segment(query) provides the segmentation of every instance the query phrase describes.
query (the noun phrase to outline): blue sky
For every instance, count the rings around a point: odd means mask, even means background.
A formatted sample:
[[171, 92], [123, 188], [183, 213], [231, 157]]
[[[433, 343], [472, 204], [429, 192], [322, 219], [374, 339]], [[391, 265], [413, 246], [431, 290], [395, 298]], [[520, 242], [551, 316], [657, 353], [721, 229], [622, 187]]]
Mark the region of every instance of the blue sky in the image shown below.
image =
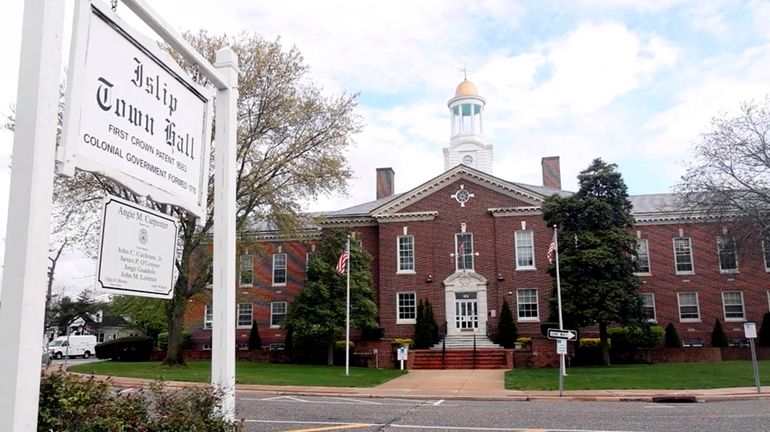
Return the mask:
[[[454, 2], [436, 0], [372, 2], [337, 0], [313, 1], [184, 0], [154, 0], [152, 4], [176, 30], [206, 29], [215, 33], [257, 32], [269, 39], [280, 37], [285, 46], [297, 45], [311, 69], [310, 77], [330, 95], [341, 92], [360, 93], [360, 112], [366, 124], [347, 157], [356, 176], [348, 196], [331, 196], [307, 204], [310, 210], [332, 210], [374, 199], [376, 167], [393, 167], [397, 192], [405, 191], [443, 172], [442, 148], [449, 142], [449, 118], [446, 103], [463, 77], [462, 67], [487, 101], [485, 123], [487, 143], [494, 145], [494, 174], [508, 180], [540, 184], [540, 157], [561, 155], [563, 187], [574, 190], [576, 174], [597, 156], [618, 164], [632, 194], [668, 193], [691, 156], [692, 146], [713, 116], [736, 111], [742, 101], [763, 100], [770, 89], [770, 3], [757, 1], [619, 0], [531, 1], [521, 2], [497, 0]], [[0, 72], [0, 112], [14, 101], [21, 26], [22, 0], [13, 0], [0, 18], [0, 33], [11, 65]], [[11, 135], [0, 133], [0, 167], [10, 157]], [[8, 172], [0, 172], [0, 196], [7, 197]], [[125, 6], [118, 6], [118, 13], [130, 22], [136, 23]]]

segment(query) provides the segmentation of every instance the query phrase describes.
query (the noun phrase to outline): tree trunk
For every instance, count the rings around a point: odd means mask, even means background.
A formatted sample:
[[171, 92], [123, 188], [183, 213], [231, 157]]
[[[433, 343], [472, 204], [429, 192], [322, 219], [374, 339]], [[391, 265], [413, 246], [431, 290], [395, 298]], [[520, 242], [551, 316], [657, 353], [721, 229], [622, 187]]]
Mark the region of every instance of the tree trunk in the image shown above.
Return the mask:
[[166, 306], [166, 310], [168, 321], [168, 341], [166, 358], [163, 364], [169, 366], [182, 365], [186, 364], [183, 357], [182, 336], [184, 321], [184, 314], [187, 301], [187, 297], [178, 292], [176, 292], [173, 298], [169, 300]]
[[334, 362], [334, 350], [335, 344], [333, 340], [328, 343], [327, 358], [327, 365], [329, 366], [333, 366]]
[[602, 351], [602, 359], [603, 365], [607, 366], [611, 366], [609, 348], [608, 339], [607, 324], [608, 323], [604, 322], [599, 323], [600, 339], [600, 344]]

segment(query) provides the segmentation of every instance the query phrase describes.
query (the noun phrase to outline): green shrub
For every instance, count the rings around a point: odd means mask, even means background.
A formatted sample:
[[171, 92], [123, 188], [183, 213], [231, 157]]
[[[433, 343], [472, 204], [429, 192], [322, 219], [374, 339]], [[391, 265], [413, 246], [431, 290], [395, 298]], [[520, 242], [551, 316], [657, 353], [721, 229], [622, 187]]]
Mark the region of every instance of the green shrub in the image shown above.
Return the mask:
[[249, 350], [257, 350], [261, 349], [262, 345], [261, 337], [259, 331], [257, 321], [253, 320], [252, 326], [249, 334], [248, 345]]
[[[182, 340], [182, 348], [185, 349], [192, 347], [192, 333], [185, 331], [183, 331], [181, 336]], [[158, 334], [158, 347], [161, 349], [166, 350], [168, 346], [168, 332], [162, 332]]]
[[413, 345], [413, 340], [410, 338], [396, 338], [391, 342], [395, 345], [402, 346], [407, 346], [411, 348]]
[[770, 312], [765, 312], [758, 335], [758, 344], [762, 346], [770, 346]]
[[98, 359], [109, 359], [127, 361], [149, 361], [154, 347], [154, 342], [153, 338], [146, 336], [131, 336], [108, 341], [96, 345], [95, 352]]
[[428, 348], [431, 344], [431, 330], [428, 323], [426, 313], [426, 308], [423, 299], [420, 299], [417, 306], [416, 311], [414, 334], [414, 348], [421, 349]]
[[711, 335], [711, 343], [712, 347], [728, 347], [728, 340], [726, 334], [725, 334], [720, 322], [719, 319], [716, 319]]
[[504, 300], [498, 321], [497, 332], [497, 344], [501, 345], [505, 348], [513, 348], [517, 338], [517, 330], [510, 307], [506, 298]]
[[200, 432], [236, 432], [242, 430], [242, 423], [225, 420], [217, 409], [223, 394], [211, 388], [197, 387], [169, 390], [159, 383], [150, 384], [149, 388], [129, 393], [112, 391], [108, 382], [57, 372], [41, 378], [38, 418], [38, 431], [119, 432], [193, 431]]
[[[600, 347], [600, 338], [580, 338], [579, 341], [579, 348], [585, 348]], [[608, 346], [612, 346], [612, 341], [608, 337]]]
[[681, 343], [676, 329], [671, 322], [665, 327], [665, 348], [681, 348]]
[[664, 334], [663, 328], [659, 326], [650, 326], [648, 327], [615, 327], [608, 329], [608, 336], [611, 337], [613, 350], [617, 352], [627, 352], [647, 348], [653, 348], [659, 345], [663, 338]]

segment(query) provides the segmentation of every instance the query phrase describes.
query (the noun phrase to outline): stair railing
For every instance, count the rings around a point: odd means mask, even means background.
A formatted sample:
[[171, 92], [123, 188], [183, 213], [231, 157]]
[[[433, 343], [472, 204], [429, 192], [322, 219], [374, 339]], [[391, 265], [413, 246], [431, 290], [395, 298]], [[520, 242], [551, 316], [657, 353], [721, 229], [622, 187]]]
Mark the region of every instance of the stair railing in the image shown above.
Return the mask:
[[474, 330], [473, 337], [473, 369], [476, 369], [477, 357], [476, 358], [477, 353], [476, 340], [476, 334]]
[[446, 369], [446, 340], [447, 326], [447, 322], [445, 321], [443, 325], [443, 334], [444, 334], [442, 338], [442, 369]]

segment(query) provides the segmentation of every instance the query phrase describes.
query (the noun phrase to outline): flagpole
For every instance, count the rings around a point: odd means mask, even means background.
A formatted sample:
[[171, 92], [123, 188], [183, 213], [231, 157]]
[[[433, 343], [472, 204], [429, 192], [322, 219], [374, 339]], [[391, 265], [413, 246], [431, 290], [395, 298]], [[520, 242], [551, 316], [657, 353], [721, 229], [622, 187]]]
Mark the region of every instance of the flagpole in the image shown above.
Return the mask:
[[[558, 309], [559, 329], [562, 330], [564, 329], [563, 325], [562, 306], [560, 282], [559, 253], [558, 248], [558, 230], [557, 225], [554, 225], [554, 236], [553, 240], [556, 265], [557, 298]], [[560, 398], [563, 393], [563, 381], [566, 374], [565, 361], [565, 355], [560, 353], [559, 391]]]
[[346, 251], [348, 259], [346, 269], [347, 274], [346, 301], [346, 340], [345, 363], [345, 372], [346, 376], [349, 376], [349, 361], [350, 339], [350, 269], [351, 265], [350, 246], [350, 237], [348, 236], [347, 240]]

